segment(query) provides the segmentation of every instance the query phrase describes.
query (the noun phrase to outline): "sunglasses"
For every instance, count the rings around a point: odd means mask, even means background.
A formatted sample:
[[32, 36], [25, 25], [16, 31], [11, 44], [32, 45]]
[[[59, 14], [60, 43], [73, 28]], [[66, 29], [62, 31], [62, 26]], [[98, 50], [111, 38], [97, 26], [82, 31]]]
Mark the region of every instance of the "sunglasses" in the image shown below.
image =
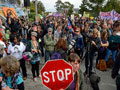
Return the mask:
[[74, 32], [78, 32], [80, 31], [76, 31]]

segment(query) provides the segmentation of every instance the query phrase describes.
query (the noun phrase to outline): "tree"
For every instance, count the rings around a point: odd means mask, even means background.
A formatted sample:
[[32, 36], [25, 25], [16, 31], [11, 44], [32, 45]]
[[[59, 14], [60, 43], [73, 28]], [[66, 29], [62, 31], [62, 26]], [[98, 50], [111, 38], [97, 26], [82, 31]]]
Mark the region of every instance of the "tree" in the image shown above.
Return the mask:
[[64, 7], [67, 7], [63, 10], [67, 9], [68, 11], [67, 10], [67, 15], [69, 15], [70, 16], [73, 12], [74, 5], [69, 2], [65, 2], [64, 5]]
[[67, 11], [67, 15], [69, 15], [70, 16], [73, 12], [74, 5], [69, 2], [64, 2], [64, 3], [60, 0], [58, 0], [56, 3], [55, 7], [56, 7], [57, 12], [59, 12], [64, 13], [65, 9]]
[[[40, 1], [38, 1], [37, 6], [38, 10], [37, 8], [39, 14], [42, 14], [40, 13], [45, 12], [45, 8], [42, 2]], [[35, 1], [32, 1], [30, 4], [30, 12], [35, 13]]]
[[37, 5], [38, 11], [38, 13], [42, 14], [40, 13], [45, 12], [45, 8], [42, 2], [40, 1], [39, 0]]
[[88, 12], [89, 10], [88, 11], [86, 4], [88, 3], [86, 1], [88, 0], [83, 0], [81, 5], [80, 8], [79, 13], [83, 15], [84, 12]]
[[120, 13], [120, 9], [119, 11], [120, 7], [120, 2], [117, 0], [108, 0], [107, 4], [102, 8], [102, 11], [107, 12], [113, 10], [113, 9], [119, 13]]
[[120, 13], [120, 9], [119, 11], [120, 7], [120, 1], [118, 0], [83, 0], [81, 5], [80, 8], [80, 12], [82, 15], [84, 11], [89, 12], [91, 12], [92, 16], [98, 16], [100, 11], [107, 12], [113, 10], [113, 9], [119, 13]]
[[56, 7], [57, 12], [60, 12], [62, 9], [64, 5], [64, 3], [60, 0], [58, 0], [56, 3], [55, 7]]
[[92, 16], [98, 16], [99, 14], [99, 13], [103, 7], [105, 3], [106, 0], [83, 0], [82, 3], [83, 5], [80, 6], [80, 10], [82, 14], [84, 11], [88, 11], [91, 12]]

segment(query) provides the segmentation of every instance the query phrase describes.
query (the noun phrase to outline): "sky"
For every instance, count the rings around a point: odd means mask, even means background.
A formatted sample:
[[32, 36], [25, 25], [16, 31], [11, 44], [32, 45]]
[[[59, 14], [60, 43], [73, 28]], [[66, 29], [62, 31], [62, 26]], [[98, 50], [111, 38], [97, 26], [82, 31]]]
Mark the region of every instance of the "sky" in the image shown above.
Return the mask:
[[[55, 12], [56, 10], [54, 6], [55, 6], [55, 2], [58, 0], [39, 0], [37, 1], [41, 1], [44, 5], [47, 12]], [[73, 7], [75, 8], [79, 8], [80, 4], [81, 6], [82, 0], [60, 0], [63, 2], [68, 1], [75, 6]], [[25, 0], [20, 0], [23, 2]], [[33, 0], [29, 0], [31, 1]]]
[[[46, 11], [55, 12], [56, 11], [54, 5], [55, 7], [55, 2], [58, 0], [42, 0], [40, 1], [44, 4]], [[73, 7], [75, 8], [79, 8], [79, 7], [81, 4], [82, 0], [60, 0], [63, 2], [68, 1], [75, 6]]]
[[[58, 0], [40, 0], [44, 5], [47, 12], [55, 12], [56, 10], [54, 6], [55, 6], [55, 2]], [[75, 8], [79, 8], [79, 7], [81, 4], [82, 0], [60, 0], [63, 2], [68, 1], [75, 6], [73, 7]], [[32, 1], [33, 0], [31, 0], [31, 1]]]

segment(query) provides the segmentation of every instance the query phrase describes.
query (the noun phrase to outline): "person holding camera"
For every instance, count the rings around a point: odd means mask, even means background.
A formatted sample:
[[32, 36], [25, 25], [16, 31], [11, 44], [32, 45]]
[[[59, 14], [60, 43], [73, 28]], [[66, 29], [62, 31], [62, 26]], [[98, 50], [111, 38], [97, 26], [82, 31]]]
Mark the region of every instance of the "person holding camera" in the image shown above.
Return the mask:
[[36, 75], [38, 77], [40, 77], [39, 70], [40, 56], [41, 51], [40, 50], [39, 44], [37, 40], [37, 33], [35, 32], [31, 32], [31, 39], [27, 46], [27, 47], [26, 51], [30, 51], [33, 55], [33, 57], [31, 61], [30, 62], [32, 66], [32, 69], [31, 69], [33, 76], [33, 81], [37, 82], [35, 81], [37, 81]]
[[[93, 59], [95, 58], [96, 54], [97, 53], [99, 48], [101, 44], [100, 38], [98, 38], [98, 31], [99, 30], [95, 29], [93, 30], [93, 34], [91, 38], [90, 39], [89, 41], [88, 39], [89, 44], [87, 45], [89, 45], [89, 49], [86, 54], [85, 59], [85, 65], [86, 71], [85, 69], [85, 74], [88, 74], [88, 69], [89, 71], [89, 77], [92, 73], [93, 63]], [[89, 66], [88, 68], [88, 64], [91, 64]], [[91, 63], [89, 63], [89, 62], [90, 62]]]

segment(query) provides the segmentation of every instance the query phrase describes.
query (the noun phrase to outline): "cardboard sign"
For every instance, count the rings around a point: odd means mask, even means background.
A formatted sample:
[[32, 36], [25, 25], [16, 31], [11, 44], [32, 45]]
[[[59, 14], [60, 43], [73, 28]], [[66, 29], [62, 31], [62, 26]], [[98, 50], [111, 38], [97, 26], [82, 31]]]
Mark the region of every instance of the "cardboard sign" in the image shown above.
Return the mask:
[[17, 15], [16, 12], [14, 8], [2, 7], [3, 12], [6, 18], [8, 14], [9, 15], [13, 18], [18, 16]]
[[40, 21], [40, 16], [38, 15], [36, 16], [35, 17], [35, 21], [38, 22]]

